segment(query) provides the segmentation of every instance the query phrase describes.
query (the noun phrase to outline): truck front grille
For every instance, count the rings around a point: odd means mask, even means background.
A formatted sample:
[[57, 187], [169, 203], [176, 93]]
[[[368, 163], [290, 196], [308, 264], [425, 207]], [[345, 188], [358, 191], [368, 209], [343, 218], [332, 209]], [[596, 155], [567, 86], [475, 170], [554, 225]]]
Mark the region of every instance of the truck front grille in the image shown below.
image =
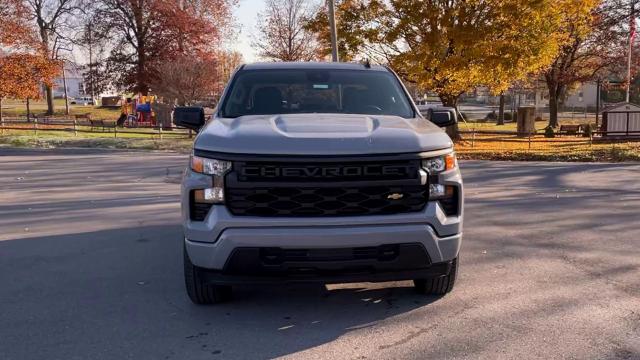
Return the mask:
[[[419, 211], [424, 207], [426, 194], [424, 186], [406, 186], [402, 187], [376, 186], [377, 187], [343, 188], [289, 187], [279, 188], [227, 189], [227, 200], [230, 211], [235, 215], [270, 216], [330, 216], [392, 214]], [[393, 199], [401, 195], [400, 199]]]
[[[233, 215], [256, 216], [346, 216], [395, 214], [421, 211], [427, 203], [427, 187], [420, 184], [418, 172], [419, 163], [414, 161], [397, 162], [389, 163], [335, 163], [316, 165], [305, 164], [297, 166], [291, 163], [281, 164], [268, 163], [263, 167], [256, 163], [250, 163], [251, 171], [242, 171], [246, 163], [235, 163], [233, 171], [227, 176], [225, 197], [228, 208]], [[363, 176], [350, 176], [350, 174], [357, 173], [361, 168]], [[322, 177], [317, 175], [325, 173], [331, 176]]]

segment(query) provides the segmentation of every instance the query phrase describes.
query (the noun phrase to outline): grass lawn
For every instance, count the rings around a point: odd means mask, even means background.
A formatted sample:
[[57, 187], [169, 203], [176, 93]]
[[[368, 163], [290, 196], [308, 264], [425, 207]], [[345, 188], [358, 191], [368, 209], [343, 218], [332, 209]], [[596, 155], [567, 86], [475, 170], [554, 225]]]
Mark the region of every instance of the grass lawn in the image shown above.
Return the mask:
[[[70, 114], [85, 114], [89, 113], [95, 119], [116, 120], [120, 115], [120, 108], [107, 108], [91, 106], [74, 105], [70, 104]], [[25, 117], [27, 113], [26, 106], [26, 101], [22, 100], [5, 99], [2, 104], [2, 112], [5, 117]], [[47, 109], [46, 100], [32, 100], [30, 103], [30, 111], [37, 115], [45, 113]], [[54, 116], [65, 116], [65, 103], [64, 99], [54, 99]]]
[[[503, 125], [498, 125], [494, 122], [472, 121], [460, 122], [458, 128], [462, 131], [482, 130], [487, 131], [517, 131], [517, 126], [516, 122], [507, 122]], [[582, 118], [560, 118], [559, 120], [560, 124], [584, 124], [591, 123], [593, 126], [595, 123], [595, 117], [590, 117], [586, 119]], [[548, 126], [548, 119], [543, 119], [545, 120], [535, 122], [535, 129], [541, 132]]]
[[[115, 148], [126, 149], [169, 150], [183, 152], [190, 152], [194, 138], [189, 138], [184, 130], [163, 131], [161, 140], [157, 129], [141, 128], [130, 129], [126, 128], [117, 128], [117, 135], [113, 128], [103, 131], [99, 128], [92, 128], [88, 126], [77, 126], [78, 133], [77, 137], [72, 130], [72, 125], [49, 125], [39, 122], [37, 133], [33, 128], [33, 123], [5, 123], [5, 126], [18, 127], [24, 127], [26, 130], [3, 130], [0, 136], [0, 146], [23, 147], [39, 147], [44, 148], [65, 147]], [[100, 119], [114, 121], [120, 116], [120, 108], [105, 108], [92, 106], [70, 105], [70, 114], [91, 114], [92, 119]], [[27, 113], [25, 100], [4, 100], [2, 104], [2, 114], [6, 117], [25, 117]], [[46, 100], [31, 100], [30, 105], [30, 111], [37, 115], [44, 114], [47, 109]], [[54, 99], [54, 106], [55, 110], [54, 117], [65, 118], [65, 99]], [[70, 131], [51, 131], [52, 128], [65, 129]]]
[[[561, 161], [640, 161], [640, 141], [616, 142], [591, 141], [587, 138], [567, 136], [548, 139], [540, 135], [534, 136], [531, 141], [508, 134], [493, 135], [485, 134], [471, 135], [467, 133], [454, 145], [460, 159], [525, 160]], [[0, 146], [25, 147], [75, 147], [168, 150], [188, 153], [191, 149], [193, 139], [188, 137], [184, 131], [164, 131], [161, 139], [156, 129], [136, 129], [118, 128], [116, 135], [113, 130], [90, 132], [79, 132], [76, 137], [72, 131], [51, 131], [48, 125], [39, 123], [37, 136], [32, 124], [21, 124], [26, 130], [5, 130], [0, 137]], [[461, 131], [481, 130], [488, 131], [516, 131], [516, 125], [513, 121], [500, 126], [492, 122], [469, 122], [461, 122], [459, 126]], [[72, 106], [71, 113], [91, 113], [94, 118], [114, 120], [119, 116], [119, 109], [106, 109], [89, 106]], [[19, 101], [4, 101], [3, 106], [4, 116], [26, 115], [24, 103]], [[46, 104], [40, 101], [33, 103], [32, 112], [41, 113], [46, 110]], [[56, 99], [56, 113], [60, 114], [64, 112], [64, 100]], [[563, 124], [589, 122], [583, 118], [569, 119], [561, 119]], [[536, 122], [536, 129], [541, 130], [547, 125], [546, 121]], [[78, 126], [78, 130], [92, 130], [87, 126]], [[69, 125], [61, 126], [68, 129]]]
[[[584, 138], [565, 137], [552, 139], [547, 139], [541, 136], [533, 137], [530, 145], [528, 139], [520, 139], [514, 136], [505, 136], [493, 137], [489, 135], [477, 136], [475, 140], [468, 139], [455, 143], [455, 149], [460, 159], [513, 160], [560, 161], [580, 161], [587, 162], [600, 161], [605, 162], [640, 161], [640, 141], [620, 142], [606, 142], [596, 141], [592, 142]], [[154, 150], [167, 150], [185, 153], [190, 153], [193, 141], [184, 135], [164, 133], [161, 141], [156, 134], [143, 135], [137, 134], [128, 134], [124, 131], [118, 133], [118, 138], [114, 138], [114, 133], [80, 133], [78, 137], [74, 137], [72, 133], [40, 130], [35, 137], [33, 131], [5, 131], [5, 135], [0, 135], [0, 146], [49, 148], [68, 147], [103, 148]]]
[[530, 142], [528, 138], [518, 138], [512, 135], [505, 136], [477, 135], [475, 139], [467, 137], [463, 140], [456, 143], [455, 148], [460, 159], [515, 160], [566, 161], [583, 161], [587, 162], [598, 161], [608, 162], [631, 161], [640, 161], [640, 140], [630, 141], [603, 141], [596, 138], [593, 142], [588, 138], [566, 136], [548, 139], [540, 135], [533, 137]]
[[144, 138], [120, 137], [116, 138], [110, 137], [76, 137], [62, 136], [58, 133], [51, 135], [45, 133], [37, 136], [29, 135], [0, 135], [0, 147], [56, 148], [74, 147], [87, 148], [126, 149], [153, 150], [165, 150], [186, 153], [190, 153], [193, 143], [193, 139], [183, 138], [165, 138], [164, 136], [162, 141], [157, 138]]
[[103, 129], [99, 127], [77, 126], [77, 134], [74, 133], [72, 124], [51, 124], [39, 123], [36, 131], [33, 123], [5, 123], [5, 126], [19, 127], [25, 130], [14, 130], [2, 129], [0, 136], [0, 145], [22, 147], [95, 147], [141, 149], [189, 151], [193, 141], [189, 136], [187, 131], [183, 129], [167, 130], [162, 131], [162, 137], [156, 128], [109, 128]]
[[[98, 127], [93, 129], [89, 126], [77, 126], [78, 135], [76, 136], [71, 125], [63, 127], [68, 131], [56, 131], [51, 129], [62, 129], [59, 125], [53, 126], [49, 126], [45, 124], [38, 124], [37, 133], [31, 124], [19, 124], [26, 130], [4, 130], [4, 134], [0, 136], [17, 136], [59, 138], [61, 139], [70, 138], [85, 138], [89, 139], [96, 138], [118, 138], [141, 139], [155, 139], [160, 140], [160, 135], [157, 129], [153, 128], [117, 128], [117, 133], [113, 128], [108, 128], [103, 131]], [[184, 139], [188, 137], [186, 130], [176, 130], [172, 131], [164, 130], [162, 133], [162, 139]]]
[[[541, 134], [549, 121], [545, 120], [534, 123], [539, 134], [532, 137], [530, 142], [528, 138], [519, 138], [515, 135], [505, 134], [478, 134], [474, 135], [467, 133], [463, 134], [463, 139], [454, 144], [459, 157], [464, 159], [519, 160], [563, 161], [602, 161], [607, 162], [630, 161], [640, 161], [640, 140], [632, 140], [604, 141], [596, 138], [592, 141], [588, 138], [572, 136], [559, 136], [555, 138], [546, 138]], [[499, 126], [493, 122], [485, 122], [469, 121], [459, 123], [459, 130], [464, 131], [508, 131], [515, 132], [517, 128], [516, 122], [508, 122], [504, 125]], [[595, 124], [595, 117], [560, 118], [560, 124]]]

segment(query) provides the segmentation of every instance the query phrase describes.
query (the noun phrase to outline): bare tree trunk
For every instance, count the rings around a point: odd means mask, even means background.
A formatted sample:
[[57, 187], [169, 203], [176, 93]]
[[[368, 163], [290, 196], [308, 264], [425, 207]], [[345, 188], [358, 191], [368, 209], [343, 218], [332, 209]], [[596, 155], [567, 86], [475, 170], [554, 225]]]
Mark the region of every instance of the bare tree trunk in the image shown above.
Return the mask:
[[505, 99], [504, 91], [500, 93], [499, 104], [499, 111], [498, 116], [497, 125], [504, 125], [505, 121], [504, 117]]
[[46, 114], [49, 115], [53, 115], [54, 111], [53, 91], [51, 86], [47, 85], [46, 84], [45, 90], [47, 102], [47, 110]]
[[27, 122], [30, 122], [31, 118], [30, 103], [30, 98], [27, 98], [26, 101], [27, 118]]
[[[439, 97], [444, 107], [453, 107], [456, 111], [456, 116], [459, 113], [457, 107], [458, 97], [450, 94], [438, 94]], [[446, 131], [453, 141], [462, 139], [459, 133], [459, 127], [457, 122], [455, 124], [446, 128]]]
[[138, 62], [137, 67], [137, 71], [136, 78], [137, 82], [136, 86], [136, 90], [143, 95], [148, 95], [148, 87], [146, 75], [145, 73], [146, 57], [144, 54], [140, 53]]
[[[40, 18], [39, 18], [38, 22], [40, 33], [41, 42], [43, 46], [47, 51], [51, 51], [49, 44], [49, 36], [48, 31], [45, 27], [45, 25]], [[47, 108], [46, 115], [53, 115], [54, 111], [53, 90], [51, 85], [45, 85], [45, 91], [47, 103]], [[54, 59], [54, 54], [49, 54], [50, 58]], [[38, 14], [39, 17], [42, 16]]]
[[551, 127], [556, 128], [558, 125], [558, 100], [555, 94], [550, 94], [549, 103], [549, 109], [550, 115], [549, 122], [548, 126]]
[[559, 125], [558, 117], [559, 103], [563, 95], [564, 89], [563, 85], [556, 81], [552, 78], [547, 78], [546, 80], [549, 96], [549, 109], [550, 115], [549, 122], [548, 126], [555, 128]]
[[148, 95], [149, 91], [149, 82], [150, 80], [147, 76], [146, 70], [147, 68], [147, 62], [146, 43], [144, 38], [138, 38], [138, 46], [137, 48], [138, 58], [136, 66], [136, 90], [144, 96]]

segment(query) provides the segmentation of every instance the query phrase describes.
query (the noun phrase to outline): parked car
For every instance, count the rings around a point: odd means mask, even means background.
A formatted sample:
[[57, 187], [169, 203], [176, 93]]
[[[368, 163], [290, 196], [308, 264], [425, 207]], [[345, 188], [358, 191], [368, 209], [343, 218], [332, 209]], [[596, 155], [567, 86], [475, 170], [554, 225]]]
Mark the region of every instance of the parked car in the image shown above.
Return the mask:
[[77, 97], [75, 98], [71, 98], [70, 100], [70, 104], [77, 105], [81, 105], [85, 106], [90, 105], [95, 105], [94, 101], [92, 97]]
[[261, 63], [241, 66], [233, 76], [211, 121], [206, 122], [202, 108], [179, 107], [174, 110], [174, 123], [198, 131], [189, 165], [182, 180], [182, 219], [184, 231], [184, 272], [187, 294], [195, 304], [212, 304], [229, 299], [234, 284], [314, 281], [328, 283], [411, 280], [420, 293], [444, 295], [453, 289], [458, 271], [458, 256], [462, 239], [463, 209], [463, 185], [451, 140], [440, 127], [456, 123], [455, 112], [441, 107], [428, 112], [429, 119], [421, 115], [397, 76], [388, 67], [342, 63]]

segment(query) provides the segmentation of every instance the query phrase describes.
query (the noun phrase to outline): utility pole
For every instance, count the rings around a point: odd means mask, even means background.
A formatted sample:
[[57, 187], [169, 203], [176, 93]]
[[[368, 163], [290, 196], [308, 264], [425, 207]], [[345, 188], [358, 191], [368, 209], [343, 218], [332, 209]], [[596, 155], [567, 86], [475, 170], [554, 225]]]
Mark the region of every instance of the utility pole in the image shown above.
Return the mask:
[[335, 18], [334, 0], [328, 0], [328, 13], [330, 29], [331, 38], [332, 54], [332, 62], [338, 62], [339, 60], [337, 44], [337, 34]]
[[601, 88], [601, 80], [599, 77], [597, 80], [596, 87], [597, 85], [596, 92], [596, 121], [595, 125], [596, 129], [598, 128], [599, 118], [600, 108]]
[[64, 89], [65, 105], [65, 115], [69, 115], [69, 106], [68, 97], [66, 80], [65, 65], [64, 58], [62, 61], [62, 69], [63, 85]]
[[95, 99], [94, 85], [93, 78], [93, 55], [93, 43], [92, 30], [92, 26], [93, 25], [89, 24], [87, 25], [89, 48], [88, 47], [89, 53], [89, 79], [90, 89], [92, 101], [95, 105], [96, 100]]
[[630, 22], [629, 27], [630, 25], [629, 38], [628, 48], [627, 71], [627, 81], [626, 98], [626, 102], [630, 102], [630, 90], [632, 78], [631, 77], [631, 69], [632, 55], [633, 43], [636, 33], [635, 5], [635, 1], [631, 2]]
[[[65, 64], [65, 60], [61, 58], [62, 69], [63, 85], [64, 89], [65, 107], [65, 114], [69, 116], [69, 105], [68, 98], [66, 81]], [[71, 51], [71, 49], [69, 49], [62, 47], [60, 47], [56, 49], [55, 55], [56, 59], [60, 59], [58, 55], [59, 50]]]

